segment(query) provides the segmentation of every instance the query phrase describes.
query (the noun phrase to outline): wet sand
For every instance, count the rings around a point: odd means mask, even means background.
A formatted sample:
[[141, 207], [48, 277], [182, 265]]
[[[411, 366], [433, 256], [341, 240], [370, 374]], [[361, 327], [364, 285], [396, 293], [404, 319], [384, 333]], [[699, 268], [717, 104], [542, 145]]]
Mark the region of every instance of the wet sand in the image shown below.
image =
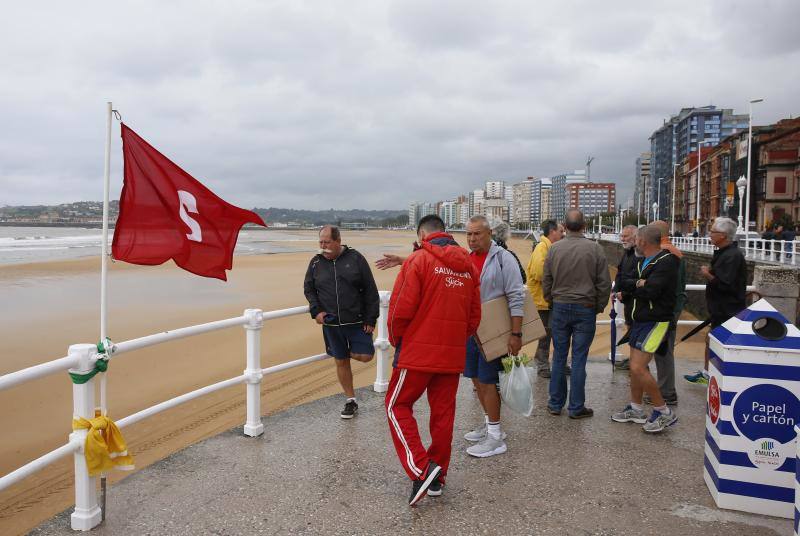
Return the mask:
[[[301, 285], [311, 253], [283, 253], [279, 254], [237, 257], [227, 283], [193, 276], [169, 263], [156, 268], [112, 263], [109, 276], [109, 336], [116, 342], [166, 330], [240, 315], [245, 308], [258, 307], [266, 311], [305, 304]], [[87, 259], [0, 267], [0, 292], [4, 298], [0, 307], [0, 375], [63, 356], [70, 344], [97, 341], [99, 320], [99, 259]], [[245, 333], [239, 327], [122, 354], [110, 362], [108, 384], [110, 417], [118, 419], [182, 393], [241, 374], [245, 364]], [[68, 441], [72, 411], [71, 384], [65, 372], [0, 392], [0, 424], [5, 434], [0, 446], [0, 474], [5, 474]], [[199, 399], [153, 417], [123, 430], [140, 469], [190, 444], [244, 422], [244, 387], [240, 385]], [[71, 459], [65, 459], [0, 494], [0, 534], [22, 533], [73, 503]], [[267, 376], [262, 385], [262, 411], [267, 414], [340, 392], [332, 361], [325, 361]], [[306, 315], [266, 322], [262, 339], [262, 365], [268, 366], [324, 352], [320, 328]], [[409, 232], [372, 231], [344, 234], [345, 242], [358, 249], [373, 263], [384, 252], [407, 253], [415, 237]], [[375, 364], [353, 363], [356, 387], [370, 385], [375, 379]], [[695, 341], [677, 346], [678, 356], [701, 359], [703, 337], [694, 337]], [[608, 326], [599, 327], [590, 355], [603, 355], [609, 352]], [[379, 289], [391, 290], [398, 268], [374, 272]], [[515, 239], [511, 246], [525, 264], [530, 253], [530, 243]], [[108, 479], [112, 484], [127, 474], [115, 471]], [[464, 245], [464, 234], [454, 236]], [[281, 433], [267, 428], [265, 434]]]

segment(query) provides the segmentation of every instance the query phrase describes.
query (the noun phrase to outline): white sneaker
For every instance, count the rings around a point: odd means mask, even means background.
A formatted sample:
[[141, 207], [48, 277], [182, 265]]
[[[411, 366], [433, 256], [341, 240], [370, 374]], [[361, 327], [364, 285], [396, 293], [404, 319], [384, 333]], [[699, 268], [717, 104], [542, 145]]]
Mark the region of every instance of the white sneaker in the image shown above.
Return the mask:
[[495, 439], [487, 434], [486, 438], [480, 442], [466, 449], [466, 451], [469, 455], [480, 458], [484, 458], [504, 453], [507, 451], [507, 447], [503, 439]]
[[[464, 435], [464, 439], [471, 442], [479, 442], [484, 440], [487, 436], [488, 432], [488, 427], [486, 423], [484, 425], [473, 430]], [[502, 440], [506, 439], [507, 435], [505, 432], [501, 432], [501, 438]]]

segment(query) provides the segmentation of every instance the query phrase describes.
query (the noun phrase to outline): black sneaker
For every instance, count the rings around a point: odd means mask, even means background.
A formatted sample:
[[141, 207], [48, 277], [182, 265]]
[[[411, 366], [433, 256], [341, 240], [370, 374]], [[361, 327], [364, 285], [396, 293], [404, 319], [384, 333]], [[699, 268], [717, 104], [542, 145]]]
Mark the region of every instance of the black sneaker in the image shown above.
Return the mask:
[[345, 405], [340, 415], [342, 419], [352, 419], [358, 411], [358, 405], [355, 400], [348, 400]]
[[551, 371], [548, 369], [540, 369], [537, 371], [537, 375], [541, 378], [551, 378]]
[[438, 477], [434, 482], [432, 482], [427, 491], [427, 495], [433, 497], [437, 497], [442, 495], [442, 490], [444, 485]]
[[593, 410], [590, 408], [584, 406], [584, 407], [574, 413], [570, 413], [569, 416], [570, 419], [580, 419], [593, 417]]
[[438, 481], [438, 477], [441, 472], [441, 467], [433, 462], [429, 462], [426, 473], [421, 479], [413, 481], [412, 486], [412, 492], [409, 501], [409, 506], [413, 506], [426, 495], [433, 482]]
[[565, 374], [567, 375], [571, 375], [572, 370], [570, 365], [566, 365], [565, 368]]

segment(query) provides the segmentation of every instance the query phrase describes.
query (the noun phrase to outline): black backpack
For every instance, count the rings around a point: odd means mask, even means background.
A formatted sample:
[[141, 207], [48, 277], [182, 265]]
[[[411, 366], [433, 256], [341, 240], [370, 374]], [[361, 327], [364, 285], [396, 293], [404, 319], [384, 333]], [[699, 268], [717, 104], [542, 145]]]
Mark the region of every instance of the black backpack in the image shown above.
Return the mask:
[[[527, 284], [527, 278], [525, 270], [516, 254], [508, 248], [505, 242], [497, 242], [499, 246], [506, 250], [513, 256], [517, 263], [522, 277], [523, 284]], [[498, 260], [499, 260], [501, 269], [501, 271], [503, 267], [502, 262], [502, 256], [500, 256]]]

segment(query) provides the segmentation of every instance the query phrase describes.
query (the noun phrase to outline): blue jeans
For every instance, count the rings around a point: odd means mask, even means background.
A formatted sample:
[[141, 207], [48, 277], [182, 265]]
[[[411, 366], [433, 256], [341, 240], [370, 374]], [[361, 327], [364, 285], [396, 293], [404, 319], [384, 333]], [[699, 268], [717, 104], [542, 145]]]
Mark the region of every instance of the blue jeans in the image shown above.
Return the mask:
[[572, 348], [572, 370], [570, 378], [568, 411], [571, 416], [584, 407], [585, 399], [586, 362], [589, 348], [594, 338], [596, 327], [596, 314], [593, 308], [589, 308], [579, 304], [560, 303], [556, 302], [551, 309], [550, 324], [554, 350], [549, 389], [548, 407], [560, 411], [567, 401], [567, 383], [565, 368], [571, 344]]

